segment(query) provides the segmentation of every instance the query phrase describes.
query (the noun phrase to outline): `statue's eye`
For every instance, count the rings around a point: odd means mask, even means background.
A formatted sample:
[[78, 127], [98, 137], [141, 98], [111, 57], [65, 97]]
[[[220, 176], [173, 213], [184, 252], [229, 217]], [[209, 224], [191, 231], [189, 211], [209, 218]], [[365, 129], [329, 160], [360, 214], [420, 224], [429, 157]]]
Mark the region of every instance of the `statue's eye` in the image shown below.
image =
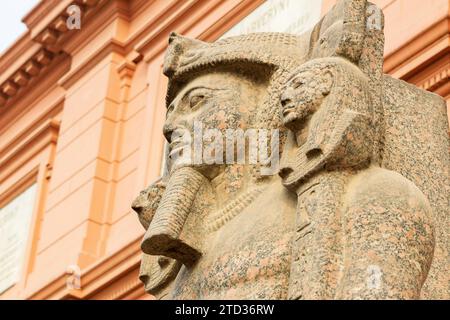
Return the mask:
[[304, 81], [302, 79], [298, 78], [296, 78], [295, 80], [294, 78], [292, 85], [294, 89], [295, 87], [295, 89], [300, 87], [300, 86], [304, 85]]
[[190, 99], [189, 104], [190, 102], [190, 108], [194, 108], [200, 104], [205, 98], [205, 95], [201, 94], [196, 94], [190, 97]]
[[172, 102], [167, 109], [166, 112], [166, 116], [168, 116], [172, 111], [173, 113], [174, 108], [174, 104]]

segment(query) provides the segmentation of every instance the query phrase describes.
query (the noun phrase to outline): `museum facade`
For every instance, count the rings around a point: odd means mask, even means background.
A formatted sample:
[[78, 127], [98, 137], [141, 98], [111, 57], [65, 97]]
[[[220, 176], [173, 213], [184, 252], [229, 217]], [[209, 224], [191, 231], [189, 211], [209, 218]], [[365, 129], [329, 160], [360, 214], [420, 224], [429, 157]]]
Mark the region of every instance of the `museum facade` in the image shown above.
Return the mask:
[[[132, 202], [142, 189], [161, 176], [164, 162], [164, 140], [162, 129], [165, 116], [165, 101], [167, 81], [162, 72], [164, 57], [169, 35], [172, 31], [205, 41], [241, 34], [273, 31], [299, 34], [313, 27], [332, 6], [335, 0], [86, 0], [43, 0], [22, 19], [29, 29], [0, 58], [0, 299], [150, 299], [138, 277], [141, 255], [140, 245], [144, 231], [131, 207]], [[442, 96], [450, 109], [450, 0], [375, 0], [384, 13], [386, 41], [384, 72]]]

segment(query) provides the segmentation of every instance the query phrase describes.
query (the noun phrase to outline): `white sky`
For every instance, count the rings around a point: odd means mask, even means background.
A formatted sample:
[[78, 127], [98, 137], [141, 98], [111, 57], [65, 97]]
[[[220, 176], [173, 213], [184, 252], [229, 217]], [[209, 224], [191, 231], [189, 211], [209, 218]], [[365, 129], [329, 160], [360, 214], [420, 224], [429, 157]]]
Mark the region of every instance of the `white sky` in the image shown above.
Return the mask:
[[26, 26], [21, 21], [24, 16], [41, 0], [1, 0], [0, 21], [0, 55], [8, 48], [12, 45], [17, 38], [24, 32], [26, 31]]

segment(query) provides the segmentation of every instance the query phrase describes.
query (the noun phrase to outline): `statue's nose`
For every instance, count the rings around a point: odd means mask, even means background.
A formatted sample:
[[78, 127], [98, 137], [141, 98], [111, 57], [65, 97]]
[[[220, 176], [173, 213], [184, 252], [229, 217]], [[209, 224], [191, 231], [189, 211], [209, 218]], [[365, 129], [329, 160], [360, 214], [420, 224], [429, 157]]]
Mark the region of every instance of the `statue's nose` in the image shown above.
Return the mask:
[[168, 142], [170, 143], [171, 141], [171, 137], [176, 127], [176, 122], [178, 118], [177, 113], [178, 112], [176, 106], [175, 102], [174, 101], [169, 105], [168, 110], [169, 111], [165, 122], [163, 128], [163, 134]]
[[175, 127], [172, 122], [167, 122], [166, 120], [166, 124], [163, 127], [163, 134], [168, 142], [169, 143], [171, 142], [171, 138], [173, 133], [175, 129]]
[[283, 107], [285, 107], [291, 104], [292, 103], [292, 99], [290, 94], [288, 94], [290, 93], [285, 91], [281, 96], [281, 103]]

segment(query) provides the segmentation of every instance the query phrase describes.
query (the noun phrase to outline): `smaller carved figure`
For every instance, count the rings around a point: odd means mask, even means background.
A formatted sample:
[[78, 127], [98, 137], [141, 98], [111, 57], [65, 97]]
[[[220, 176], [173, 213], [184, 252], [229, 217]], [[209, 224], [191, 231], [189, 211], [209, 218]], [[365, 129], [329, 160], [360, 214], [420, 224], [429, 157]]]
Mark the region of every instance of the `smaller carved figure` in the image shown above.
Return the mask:
[[[289, 290], [289, 299], [417, 299], [428, 273], [433, 255], [434, 243], [433, 225], [430, 206], [427, 199], [413, 183], [397, 173], [381, 168], [374, 160], [375, 125], [367, 76], [356, 66], [343, 58], [322, 58], [309, 61], [295, 71], [287, 83], [281, 98], [281, 111], [284, 125], [290, 129], [282, 160], [280, 172], [284, 186], [297, 194], [296, 231], [293, 248]], [[412, 267], [405, 269], [406, 263]]]
[[322, 103], [325, 97], [329, 95], [333, 82], [332, 74], [325, 68], [324, 69], [312, 70], [301, 70], [297, 73], [294, 73], [292, 77], [289, 79], [284, 92], [281, 98], [283, 122], [284, 126], [294, 132], [299, 132], [308, 120], [318, 109]]

